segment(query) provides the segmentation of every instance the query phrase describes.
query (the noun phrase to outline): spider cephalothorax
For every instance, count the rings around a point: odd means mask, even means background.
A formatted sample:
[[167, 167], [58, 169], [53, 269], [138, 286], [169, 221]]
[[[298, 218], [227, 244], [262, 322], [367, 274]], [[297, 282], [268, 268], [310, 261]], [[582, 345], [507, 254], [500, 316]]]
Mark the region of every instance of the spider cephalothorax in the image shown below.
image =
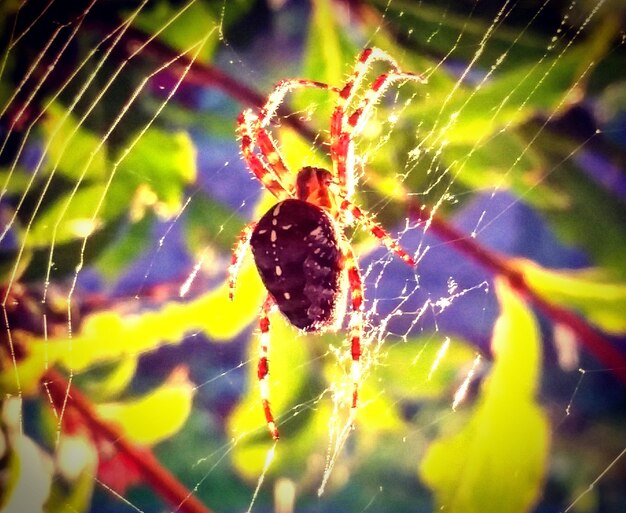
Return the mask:
[[[373, 108], [387, 87], [394, 81], [423, 80], [418, 75], [401, 72], [393, 59], [378, 48], [369, 48], [363, 51], [348, 82], [341, 88], [314, 81], [299, 79], [284, 80], [278, 84], [258, 113], [248, 109], [240, 115], [238, 123], [242, 154], [250, 170], [279, 201], [257, 222], [250, 223], [241, 234], [232, 256], [229, 285], [232, 299], [238, 266], [249, 242], [257, 268], [268, 293], [261, 312], [259, 359], [257, 371], [265, 416], [272, 437], [277, 440], [279, 435], [270, 406], [268, 381], [269, 369], [269, 313], [274, 304], [293, 325], [304, 331], [315, 332], [340, 326], [345, 308], [345, 296], [350, 296], [349, 338], [353, 386], [351, 416], [355, 416], [358, 400], [363, 313], [363, 289], [361, 275], [351, 247], [343, 231], [352, 219], [358, 220], [387, 247], [408, 264], [415, 265], [414, 259], [369, 216], [350, 201], [354, 186], [353, 139], [361, 131]], [[268, 130], [268, 125], [288, 92], [303, 87], [326, 89], [338, 94], [330, 125], [330, 155], [333, 165], [333, 171], [315, 167], [303, 167], [294, 179], [284, 162]], [[375, 60], [385, 61], [392, 69], [377, 76], [357, 103], [354, 95]], [[347, 109], [356, 102], [352, 111]]]

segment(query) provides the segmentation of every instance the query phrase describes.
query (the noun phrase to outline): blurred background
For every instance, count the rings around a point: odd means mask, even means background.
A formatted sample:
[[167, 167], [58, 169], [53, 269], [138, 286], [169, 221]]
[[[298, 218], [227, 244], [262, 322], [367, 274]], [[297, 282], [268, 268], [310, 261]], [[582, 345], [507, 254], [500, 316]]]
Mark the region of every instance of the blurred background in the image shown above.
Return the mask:
[[[343, 0], [127, 1], [9, 0], [0, 4], [0, 287], [3, 325], [0, 331], [0, 512], [325, 511], [581, 512], [616, 513], [626, 510], [626, 202], [626, 67], [624, 5], [620, 0], [592, 2]], [[234, 301], [229, 301], [226, 279], [233, 246], [244, 225], [261, 217], [276, 201], [254, 177], [240, 157], [236, 118], [243, 109], [260, 110], [280, 79], [307, 78], [342, 88], [366, 47], [377, 47], [390, 54], [402, 71], [419, 73], [426, 82], [393, 82], [355, 139], [355, 202], [379, 221], [419, 262], [414, 269], [399, 261], [358, 225], [346, 228], [365, 282], [365, 333], [360, 403], [354, 430], [348, 424], [351, 387], [347, 322], [335, 333], [304, 335], [276, 313], [271, 316], [271, 402], [282, 438], [274, 444], [265, 425], [256, 374], [259, 312], [265, 293], [248, 252], [240, 268]], [[292, 173], [309, 164], [333, 169], [328, 150], [330, 119], [337, 99], [331, 91], [300, 89], [287, 96], [269, 129]], [[353, 113], [377, 76], [391, 69], [384, 60], [371, 66], [345, 113]]]

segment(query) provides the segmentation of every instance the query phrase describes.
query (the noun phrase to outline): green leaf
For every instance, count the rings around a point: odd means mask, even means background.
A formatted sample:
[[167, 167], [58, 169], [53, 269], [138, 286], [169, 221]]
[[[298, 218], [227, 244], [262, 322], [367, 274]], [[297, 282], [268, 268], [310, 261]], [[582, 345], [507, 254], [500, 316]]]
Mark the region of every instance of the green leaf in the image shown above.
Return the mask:
[[468, 16], [466, 11], [455, 12], [455, 4], [442, 6], [435, 3], [422, 2], [418, 3], [408, 0], [400, 0], [389, 3], [385, 0], [374, 0], [373, 4], [380, 10], [385, 12], [386, 19], [393, 22], [394, 33], [402, 32], [409, 42], [409, 48], [417, 48], [428, 53], [443, 56], [450, 54], [451, 58], [464, 62], [469, 62], [475, 57], [478, 47], [482, 52], [479, 66], [485, 68], [506, 52], [508, 58], [503, 61], [503, 67], [516, 67], [522, 62], [536, 61], [544, 54], [549, 42], [548, 38], [532, 33], [529, 29], [522, 32], [516, 27], [510, 28], [504, 24], [492, 25], [489, 18], [477, 16]]
[[547, 417], [535, 400], [541, 363], [541, 342], [537, 324], [526, 304], [502, 281], [496, 281], [495, 285], [501, 308], [501, 313], [494, 328], [492, 343], [494, 358], [492, 370], [482, 390], [477, 404], [462, 429], [443, 435], [430, 446], [419, 468], [422, 479], [433, 491], [438, 509], [454, 513], [520, 513], [529, 511], [539, 496], [545, 474], [549, 441], [549, 427]]
[[[545, 181], [537, 182], [537, 170], [547, 165], [545, 155], [530, 147], [525, 139], [514, 131], [504, 131], [490, 136], [488, 144], [475, 146], [456, 144], [449, 147], [442, 154], [442, 160], [458, 182], [471, 190], [488, 190], [496, 187], [509, 190], [539, 208], [558, 208], [567, 203], [567, 195]], [[529, 183], [533, 183], [532, 191], [529, 191]]]
[[[276, 311], [270, 315], [270, 352], [269, 356], [271, 377], [270, 378], [271, 400], [275, 416], [279, 417], [300, 393], [300, 389], [309, 379], [308, 367], [311, 356], [306, 336], [300, 334]], [[258, 346], [258, 333], [252, 336], [248, 349], [248, 358], [250, 363], [247, 367], [248, 373], [248, 388], [244, 399], [239, 404], [229, 419], [229, 429], [231, 436], [238, 437], [261, 427], [265, 428], [265, 420], [262, 414], [257, 376]], [[293, 371], [298, 368], [298, 372]]]
[[440, 145], [444, 140], [446, 145], [458, 144], [469, 145], [487, 142], [489, 136], [503, 129], [517, 126], [534, 116], [538, 110], [555, 111], [565, 98], [574, 82], [580, 79], [579, 67], [584, 55], [582, 49], [574, 49], [566, 53], [531, 64], [524, 65], [497, 76], [477, 88], [458, 88], [452, 96], [449, 90], [432, 91], [427, 101], [419, 103], [415, 102], [411, 109], [412, 116], [424, 121], [424, 127], [419, 130], [426, 135], [421, 144], [425, 147], [432, 145]]
[[577, 310], [581, 313], [592, 323], [607, 332], [616, 335], [623, 334], [626, 330], [626, 283], [617, 282], [597, 269], [569, 270], [552, 270], [546, 269], [529, 260], [517, 260], [516, 264], [523, 273], [525, 279], [534, 291], [551, 303]]
[[117, 171], [117, 179], [122, 182], [133, 184], [137, 187], [141, 184], [146, 184], [156, 195], [159, 202], [158, 207], [160, 212], [167, 217], [179, 213], [183, 202], [184, 186], [195, 181], [197, 171], [196, 166], [196, 150], [188, 133], [182, 131], [173, 133], [151, 127], [143, 133], [137, 142], [123, 159]]
[[101, 144], [101, 137], [91, 132], [79, 124], [79, 120], [60, 104], [53, 102], [48, 109], [41, 125], [46, 142], [47, 160], [47, 169], [51, 171], [56, 170], [63, 175], [74, 181], [82, 177], [99, 180], [104, 179], [109, 167], [106, 155], [106, 146]]
[[[329, 0], [322, 0], [312, 3], [313, 8], [305, 47], [304, 62], [301, 76], [335, 86], [341, 86], [346, 78], [346, 72], [350, 62], [354, 62], [359, 50], [346, 36], [345, 31], [341, 30], [333, 13], [334, 8]], [[327, 129], [334, 104], [336, 98], [332, 92], [313, 89], [298, 91], [295, 103], [298, 109], [316, 105], [315, 115], [323, 128]]]
[[129, 439], [138, 444], [145, 445], [152, 445], [177, 433], [182, 427], [190, 414], [195, 387], [189, 380], [185, 369], [179, 368], [172, 373], [165, 383], [144, 396], [124, 401], [100, 404], [96, 405], [96, 410], [99, 417], [118, 425]]
[[373, 371], [384, 387], [395, 398], [420, 400], [437, 399], [455, 383], [459, 381], [459, 369], [465, 369], [475, 357], [475, 351], [470, 345], [458, 340], [452, 340], [447, 337], [443, 339], [436, 337], [424, 337], [390, 345], [387, 350], [387, 354], [379, 365]]
[[18, 165], [12, 170], [8, 167], [0, 167], [0, 190], [3, 194], [13, 195], [22, 194], [26, 192], [30, 186], [32, 175]]
[[[95, 264], [96, 269], [101, 273], [104, 278], [114, 280], [122, 274], [123, 270], [139, 256], [139, 251], [148, 247], [152, 241], [151, 234], [151, 230], [154, 220], [154, 216], [146, 215], [137, 222], [133, 223], [126, 227], [123, 233], [119, 236], [110, 244], [105, 247], [99, 256]], [[118, 202], [115, 199], [113, 203]]]
[[133, 21], [135, 26], [148, 34], [154, 34], [158, 32], [158, 37], [172, 48], [181, 52], [186, 51], [200, 42], [212, 31], [212, 35], [203, 45], [198, 57], [199, 61], [207, 61], [213, 53], [219, 40], [219, 33], [218, 29], [219, 19], [210, 9], [206, 2], [190, 2], [183, 9], [166, 0], [162, 0], [153, 4], [150, 9], [143, 9]]
[[230, 252], [244, 224], [244, 220], [238, 212], [205, 195], [199, 193], [194, 195], [192, 201], [186, 206], [183, 220], [185, 232], [185, 241], [193, 255], [200, 255], [209, 247], [217, 248]]
[[37, 389], [39, 379], [48, 367], [58, 364], [78, 372], [103, 362], [109, 362], [155, 350], [163, 344], [180, 344], [186, 335], [200, 330], [214, 340], [229, 341], [247, 327], [258, 315], [259, 309], [266, 293], [254, 265], [248, 260], [240, 270], [237, 290], [234, 301], [228, 299], [228, 286], [226, 282], [215, 289], [186, 303], [176, 302], [166, 303], [160, 310], [143, 312], [136, 315], [124, 315], [115, 310], [98, 312], [85, 318], [80, 331], [69, 338], [33, 338], [28, 343], [30, 352], [13, 367], [0, 371], [0, 390], [6, 393], [30, 393]]
[[339, 29], [337, 19], [333, 14], [334, 8], [329, 0], [321, 0], [314, 3], [306, 45], [303, 71], [305, 76], [328, 84], [339, 85], [345, 80], [346, 64], [356, 57], [357, 47], [349, 43], [344, 32]]
[[74, 379], [78, 388], [94, 401], [104, 401], [120, 395], [127, 387], [135, 375], [139, 358], [135, 355], [127, 355], [119, 360], [101, 365], [84, 374], [77, 374]]
[[304, 166], [311, 166], [329, 169], [331, 165], [327, 155], [323, 155], [309, 141], [293, 130], [283, 129], [278, 131], [278, 138], [280, 142], [281, 154], [288, 168], [292, 170], [295, 180], [295, 173]]
[[77, 239], [83, 239], [103, 227], [107, 221], [107, 217], [116, 217], [127, 209], [127, 203], [118, 198], [114, 201], [105, 202], [105, 209], [99, 209], [96, 216], [96, 209], [106, 191], [104, 184], [94, 184], [81, 186], [76, 192], [69, 192], [56, 199], [36, 217], [31, 229], [27, 235], [27, 244], [29, 248], [41, 247], [46, 248], [53, 244], [61, 244]]

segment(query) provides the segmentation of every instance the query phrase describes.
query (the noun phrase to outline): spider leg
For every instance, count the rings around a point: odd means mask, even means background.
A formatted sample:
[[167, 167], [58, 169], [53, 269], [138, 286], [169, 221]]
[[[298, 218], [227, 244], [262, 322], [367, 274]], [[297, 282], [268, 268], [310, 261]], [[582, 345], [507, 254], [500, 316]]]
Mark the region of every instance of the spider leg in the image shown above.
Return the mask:
[[263, 185], [267, 189], [275, 196], [279, 199], [284, 199], [291, 196], [290, 189], [284, 185], [277, 167], [271, 165], [266, 159], [262, 158], [254, 151], [256, 144], [256, 136], [252, 124], [259, 118], [250, 110], [246, 110], [239, 115], [238, 122], [238, 126], [237, 131], [241, 138], [241, 150], [243, 157], [249, 168], [256, 177]]
[[[321, 82], [303, 79], [288, 79], [278, 82], [266, 102], [257, 115], [250, 109], [243, 112], [239, 119], [239, 131], [242, 137], [242, 152], [249, 166], [260, 181], [276, 196], [281, 199], [285, 192], [291, 197], [295, 197], [295, 189], [288, 169], [275, 142], [267, 129], [271, 120], [276, 114], [286, 95], [293, 90], [300, 88], [312, 88], [325, 89], [338, 93], [339, 89]], [[260, 156], [253, 152], [256, 145], [259, 149]]]
[[259, 126], [263, 128], [268, 125], [272, 117], [276, 115], [279, 107], [284, 101], [285, 96], [289, 93], [297, 89], [306, 88], [312, 88], [325, 89], [336, 93], [340, 93], [339, 88], [330, 85], [322, 82], [312, 80], [296, 78], [298, 79], [288, 79], [282, 80], [277, 83], [265, 104], [261, 109], [258, 116], [259, 122]]
[[362, 211], [359, 207], [348, 200], [344, 199], [341, 204], [340, 209], [342, 211], [347, 210], [357, 219], [362, 221], [367, 229], [385, 245], [388, 249], [394, 253], [408, 265], [415, 266], [416, 262], [411, 255], [408, 254], [406, 250], [401, 247], [398, 242], [394, 239], [368, 214]]
[[345, 113], [346, 107], [352, 101], [354, 94], [359, 88], [373, 62], [380, 60], [388, 61], [394, 70], [398, 70], [398, 65], [392, 57], [378, 48], [366, 48], [360, 55], [350, 78], [341, 90], [331, 118], [330, 129], [330, 152], [335, 174], [338, 178], [346, 197], [351, 197], [354, 186], [354, 181], [352, 177], [347, 175], [347, 170], [353, 168], [353, 145], [348, 134], [344, 130]]
[[379, 102], [381, 97], [389, 86], [394, 82], [399, 81], [416, 81], [420, 83], [425, 83], [425, 80], [419, 75], [412, 73], [398, 72], [380, 74], [372, 83], [371, 87], [365, 94], [358, 106], [347, 118], [347, 127], [343, 128], [349, 133], [352, 138], [360, 133], [365, 125], [371, 113], [371, 109]]
[[269, 332], [270, 328], [270, 323], [268, 315], [274, 304], [272, 297], [268, 295], [263, 304], [259, 320], [260, 335], [259, 348], [259, 357], [257, 369], [257, 376], [259, 381], [262, 404], [264, 413], [268, 428], [273, 439], [278, 441], [279, 437], [279, 433], [275, 423], [270, 404], [269, 383], [269, 363], [268, 358], [269, 352], [270, 336]]
[[344, 245], [344, 255], [350, 290], [351, 313], [349, 323], [349, 334], [351, 357], [351, 374], [353, 386], [351, 405], [351, 422], [353, 422], [356, 415], [356, 411], [358, 404], [358, 398], [359, 386], [361, 378], [361, 344], [363, 329], [363, 287], [361, 274], [354, 254], [347, 241]]
[[[384, 92], [394, 81], [405, 80], [415, 80], [423, 83], [424, 79], [416, 74], [401, 72], [395, 60], [385, 52], [377, 48], [368, 48], [363, 51], [358, 60], [353, 74], [341, 91], [331, 119], [330, 140], [330, 151], [335, 173], [346, 197], [351, 198], [354, 188], [353, 138], [365, 125], [372, 107], [377, 103]], [[391, 71], [380, 75], [375, 79], [359, 105], [350, 115], [346, 115], [346, 108], [350, 103], [372, 64], [378, 60], [387, 61], [391, 67]]]
[[229, 298], [232, 302], [234, 298], [234, 292], [238, 273], [246, 250], [249, 244], [250, 237], [256, 225], [256, 222], [251, 222], [245, 226], [238, 236], [237, 241], [233, 249], [231, 256], [231, 262], [228, 269], [228, 280]]
[[359, 88], [369, 69], [375, 61], [386, 61], [394, 71], [398, 71], [399, 67], [396, 61], [387, 53], [380, 49], [375, 47], [371, 47], [363, 50], [358, 59], [351, 77], [341, 90], [339, 99], [336, 107], [345, 110], [345, 106], [353, 99], [354, 93]]

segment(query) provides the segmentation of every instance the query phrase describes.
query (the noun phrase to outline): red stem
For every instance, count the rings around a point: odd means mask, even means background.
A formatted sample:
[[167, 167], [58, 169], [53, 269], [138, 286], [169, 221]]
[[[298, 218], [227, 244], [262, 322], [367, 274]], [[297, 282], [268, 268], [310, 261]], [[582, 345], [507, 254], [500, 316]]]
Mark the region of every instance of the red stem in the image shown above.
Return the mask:
[[42, 381], [42, 387], [46, 388], [55, 406], [60, 407], [64, 404], [79, 413], [84, 422], [95, 435], [102, 437], [111, 443], [121, 453], [131, 460], [138, 469], [146, 482], [166, 501], [177, 511], [184, 513], [213, 513], [161, 464], [149, 449], [136, 447], [125, 438], [123, 432], [115, 426], [100, 419], [88, 399], [74, 387], [70, 387], [69, 381], [56, 370], [50, 369], [45, 374]]

